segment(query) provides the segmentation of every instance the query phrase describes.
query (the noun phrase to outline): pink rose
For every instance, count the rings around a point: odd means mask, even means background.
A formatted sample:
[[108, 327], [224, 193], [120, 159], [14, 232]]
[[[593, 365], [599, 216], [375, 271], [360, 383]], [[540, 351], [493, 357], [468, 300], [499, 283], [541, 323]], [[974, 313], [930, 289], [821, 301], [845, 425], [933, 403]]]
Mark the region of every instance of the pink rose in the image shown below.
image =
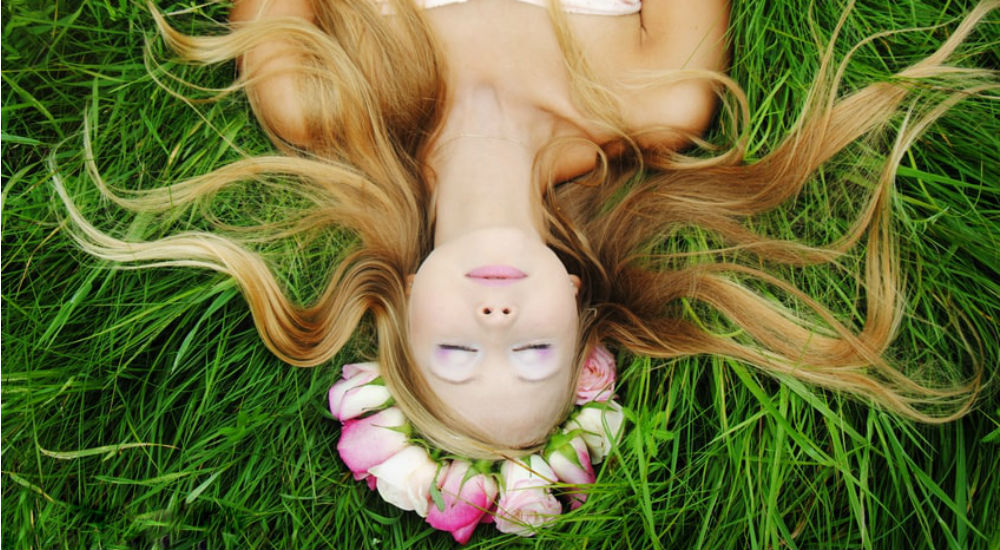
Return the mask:
[[581, 434], [556, 434], [550, 441], [545, 453], [545, 458], [558, 479], [563, 482], [577, 486], [575, 490], [567, 491], [567, 495], [570, 499], [570, 508], [575, 510], [586, 501], [587, 495], [580, 486], [593, 484], [595, 480], [595, 475], [586, 443]]
[[565, 424], [564, 433], [576, 433], [582, 436], [590, 453], [591, 462], [598, 465], [609, 452], [620, 435], [624, 418], [624, 414], [620, 405], [614, 401], [606, 402], [594, 402], [584, 406]]
[[503, 484], [495, 515], [496, 528], [502, 532], [512, 533], [528, 537], [533, 536], [535, 528], [550, 522], [561, 513], [561, 506], [556, 498], [550, 493], [549, 486], [556, 478], [555, 474], [539, 455], [531, 455], [526, 461], [504, 461], [501, 467], [501, 476]]
[[459, 544], [467, 543], [476, 527], [492, 506], [498, 491], [496, 483], [492, 477], [474, 471], [470, 472], [470, 463], [460, 460], [455, 460], [439, 474], [438, 486], [444, 505], [443, 510], [432, 503], [428, 509], [427, 522], [436, 529], [448, 531]]
[[337, 449], [343, 461], [353, 473], [356, 480], [368, 479], [370, 468], [379, 465], [406, 447], [408, 443], [405, 425], [405, 419], [401, 411], [395, 407], [390, 407], [374, 415], [365, 418], [348, 420], [343, 426]]
[[342, 379], [333, 385], [329, 392], [329, 404], [332, 415], [343, 422], [362, 415], [370, 411], [380, 409], [388, 403], [391, 397], [385, 386], [379, 382], [373, 383], [379, 376], [376, 364], [371, 363], [344, 365], [342, 372]]
[[580, 405], [594, 401], [606, 401], [613, 396], [616, 376], [616, 367], [614, 358], [608, 350], [602, 345], [597, 345], [590, 352], [582, 368], [577, 385], [576, 394], [576, 404]]
[[377, 478], [377, 489], [383, 500], [403, 510], [413, 510], [422, 517], [427, 517], [430, 490], [439, 466], [428, 454], [424, 448], [414, 445], [410, 445], [380, 464], [369, 469], [369, 473]]

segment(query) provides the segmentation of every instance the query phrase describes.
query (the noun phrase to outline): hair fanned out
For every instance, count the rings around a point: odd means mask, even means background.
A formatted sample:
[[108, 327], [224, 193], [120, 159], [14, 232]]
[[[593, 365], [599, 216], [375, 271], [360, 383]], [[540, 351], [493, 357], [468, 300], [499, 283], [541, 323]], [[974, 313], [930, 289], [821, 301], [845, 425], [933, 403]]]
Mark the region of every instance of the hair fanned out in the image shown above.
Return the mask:
[[[966, 412], [981, 384], [979, 371], [959, 383], [937, 386], [911, 379], [884, 358], [901, 318], [900, 276], [890, 220], [890, 195], [899, 159], [930, 124], [960, 100], [999, 88], [995, 71], [949, 66], [947, 60], [998, 1], [980, 3], [935, 53], [886, 79], [840, 97], [841, 78], [850, 56], [835, 64], [832, 38], [801, 115], [787, 136], [760, 160], [745, 162], [748, 107], [741, 89], [724, 74], [650, 75], [649, 79], [711, 78], [731, 119], [736, 145], [710, 158], [686, 156], [673, 150], [638, 150], [637, 140], [622, 128], [616, 102], [591, 74], [558, 8], [549, 11], [572, 77], [574, 100], [598, 123], [617, 130], [634, 152], [602, 165], [580, 181], [599, 180], [599, 185], [545, 183], [543, 199], [551, 244], [572, 272], [581, 275], [582, 349], [600, 340], [611, 340], [635, 353], [664, 358], [713, 353], [738, 358], [762, 369], [868, 398], [897, 413], [927, 422], [950, 420]], [[446, 98], [442, 57], [421, 11], [407, 1], [394, 2], [395, 17], [384, 18], [375, 2], [315, 2], [316, 24], [291, 17], [236, 24], [226, 35], [194, 37], [176, 32], [155, 9], [151, 10], [165, 42], [183, 59], [204, 65], [235, 59], [268, 40], [284, 39], [301, 64], [280, 69], [293, 81], [305, 110], [291, 114], [304, 132], [298, 143], [284, 142], [275, 126], [289, 122], [259, 118], [284, 155], [247, 158], [186, 181], [148, 191], [111, 190], [89, 157], [86, 169], [103, 194], [124, 208], [143, 211], [183, 208], [226, 187], [276, 176], [293, 178], [297, 186], [288, 188], [311, 204], [298, 229], [319, 225], [343, 227], [357, 232], [361, 244], [344, 258], [315, 302], [304, 306], [291, 303], [263, 259], [236, 240], [207, 232], [181, 233], [150, 242], [126, 242], [99, 231], [76, 208], [58, 175], [54, 179], [81, 247], [102, 259], [145, 267], [169, 265], [207, 268], [232, 276], [243, 290], [264, 343], [283, 360], [296, 365], [315, 365], [333, 358], [368, 311], [375, 317], [383, 375], [399, 406], [425, 436], [448, 450], [469, 456], [524, 453], [524, 449], [498, 449], [480, 435], [462, 434], [413, 369], [406, 336], [406, 279], [429, 251], [433, 217], [422, 167], [424, 147], [438, 125]], [[821, 246], [771, 238], [750, 229], [745, 219], [771, 211], [796, 196], [822, 165], [853, 142], [883, 130], [905, 111], [880, 169], [872, 171], [868, 198], [842, 238]], [[821, 303], [755, 263], [800, 266], [833, 263], [858, 246], [863, 247], [864, 319], [858, 330], [848, 326]], [[665, 238], [683, 227], [697, 227], [718, 236], [725, 247], [700, 254], [660, 252]], [[682, 315], [681, 302], [701, 302], [740, 329], [740, 337], [715, 335]], [[806, 307], [805, 317], [752, 289], [764, 284]], [[256, 83], [269, 75], [256, 74], [239, 82], [256, 105]], [[718, 253], [751, 257], [753, 261], [699, 261]], [[929, 81], [948, 93], [922, 93]]]

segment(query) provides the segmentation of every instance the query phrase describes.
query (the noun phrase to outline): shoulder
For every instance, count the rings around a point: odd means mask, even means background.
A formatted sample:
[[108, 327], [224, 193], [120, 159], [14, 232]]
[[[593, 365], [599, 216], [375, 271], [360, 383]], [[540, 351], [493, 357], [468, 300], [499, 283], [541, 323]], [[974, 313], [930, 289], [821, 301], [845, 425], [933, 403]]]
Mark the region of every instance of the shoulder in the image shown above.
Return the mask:
[[[308, 146], [313, 141], [308, 127], [306, 107], [301, 99], [302, 74], [298, 69], [303, 63], [303, 54], [289, 42], [278, 38], [266, 40], [244, 53], [238, 60], [238, 66], [247, 84], [246, 91], [262, 123], [281, 138], [296, 146]], [[315, 22], [315, 13], [309, 0], [237, 0], [229, 14], [231, 24], [238, 25], [271, 18], [286, 17], [297, 17], [309, 22]]]
[[707, 51], [698, 51], [703, 42], [720, 42], [728, 29], [730, 5], [728, 0], [644, 0], [640, 11], [641, 31], [641, 53], [648, 55], [664, 54], [674, 57], [680, 58], [679, 54], [694, 55], [699, 58], [712, 57]]
[[[660, 127], [669, 127], [696, 135], [704, 132], [710, 122], [716, 103], [712, 82], [702, 78], [692, 78], [684, 71], [724, 71], [728, 62], [728, 47], [726, 37], [729, 21], [729, 0], [644, 0], [640, 17], [640, 27], [636, 45], [624, 50], [615, 79], [619, 84], [626, 123], [633, 132]], [[664, 145], [678, 147], [685, 145], [687, 140], [679, 139], [676, 134], [653, 131], [641, 137], [640, 144], [647, 146]]]

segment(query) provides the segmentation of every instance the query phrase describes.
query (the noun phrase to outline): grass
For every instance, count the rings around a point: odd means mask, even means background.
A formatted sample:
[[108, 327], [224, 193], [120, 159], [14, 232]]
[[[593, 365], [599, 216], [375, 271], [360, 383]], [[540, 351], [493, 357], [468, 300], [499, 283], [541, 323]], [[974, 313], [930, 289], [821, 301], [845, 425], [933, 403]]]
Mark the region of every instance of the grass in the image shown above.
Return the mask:
[[[206, 211], [236, 224], [285, 217], [296, 207], [292, 199], [245, 193], [222, 197], [203, 210], [166, 218], [126, 215], [100, 200], [80, 167], [83, 117], [90, 117], [98, 167], [113, 184], [140, 187], [174, 181], [271, 148], [238, 94], [214, 103], [182, 101], [154, 82], [153, 74], [173, 90], [184, 90], [160, 72], [146, 70], [142, 50], [153, 25], [141, 4], [125, 0], [6, 1], [3, 15], [2, 548], [313, 548], [437, 548], [453, 546], [449, 536], [388, 505], [351, 478], [334, 451], [339, 428], [325, 409], [325, 391], [339, 375], [339, 365], [371, 353], [371, 330], [367, 325], [330, 365], [301, 370], [279, 363], [260, 343], [239, 293], [231, 282], [207, 272], [177, 269], [115, 270], [79, 252], [67, 235], [45, 160], [53, 152], [68, 185], [90, 219], [115, 233], [148, 238], [163, 226], [202, 226]], [[676, 548], [996, 548], [1000, 545], [1000, 404], [988, 387], [972, 414], [943, 426], [916, 425], [849, 398], [787, 380], [777, 381], [725, 357], [699, 357], [667, 362], [623, 356], [621, 399], [632, 410], [628, 433], [604, 467], [586, 505], [527, 540], [480, 528], [469, 547]], [[937, 123], [902, 162], [893, 206], [909, 297], [906, 320], [889, 356], [913, 371], [969, 371], [973, 360], [964, 350], [973, 347], [990, 377], [1000, 361], [1000, 104], [971, 99]], [[752, 156], [768, 150], [791, 125], [818, 64], [817, 43], [829, 36], [841, 11], [840, 3], [738, 2], [733, 14], [734, 78], [746, 88], [752, 111]], [[848, 19], [838, 52], [877, 31], [953, 22], [941, 28], [890, 36], [860, 49], [846, 74], [849, 88], [883, 77], [934, 50], [968, 2], [861, 2]], [[819, 242], [844, 229], [851, 193], [827, 182], [852, 167], [842, 159], [831, 164], [796, 202], [756, 223], [773, 234]], [[306, 299], [320, 286], [323, 270], [352, 237], [331, 232], [311, 240], [262, 244], [296, 294]], [[846, 317], [856, 308], [854, 280], [827, 268], [781, 272]], [[962, 63], [996, 68], [1000, 63], [1000, 15], [994, 12], [961, 52]], [[165, 11], [185, 11], [172, 20], [185, 31], [212, 32], [226, 11], [222, 5], [179, 2]], [[196, 69], [165, 64], [172, 73], [205, 86], [225, 86], [233, 76], [232, 66]], [[152, 57], [165, 60], [157, 40], [151, 40]], [[698, 246], [704, 237], [692, 232], [684, 246]]]

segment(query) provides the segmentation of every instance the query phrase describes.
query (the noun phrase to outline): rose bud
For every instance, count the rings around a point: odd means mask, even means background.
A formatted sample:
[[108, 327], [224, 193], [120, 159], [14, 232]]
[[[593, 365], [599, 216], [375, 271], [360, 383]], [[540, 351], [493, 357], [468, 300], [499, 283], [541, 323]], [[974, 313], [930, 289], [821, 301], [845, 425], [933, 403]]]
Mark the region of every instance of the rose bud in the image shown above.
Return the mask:
[[365, 418], [348, 420], [343, 426], [341, 436], [336, 447], [343, 461], [353, 473], [356, 480], [369, 478], [369, 469], [382, 463], [405, 448], [408, 444], [406, 421], [401, 411], [395, 407], [390, 407], [374, 415]]
[[377, 478], [377, 489], [383, 500], [404, 510], [413, 510], [422, 517], [427, 517], [430, 488], [434, 481], [438, 466], [430, 457], [424, 448], [414, 445], [410, 445], [380, 464], [369, 469], [370, 474]]
[[533, 536], [535, 528], [550, 522], [561, 513], [561, 506], [549, 489], [550, 485], [556, 478], [555, 474], [539, 455], [532, 455], [525, 461], [505, 461], [501, 467], [502, 486], [495, 516], [496, 528], [502, 532], [515, 534], [528, 537]]
[[363, 363], [346, 365], [342, 369], [342, 379], [333, 385], [329, 392], [329, 404], [332, 415], [343, 422], [360, 416], [370, 411], [380, 409], [390, 401], [391, 397], [388, 391], [378, 378], [379, 374], [375, 363]]
[[447, 468], [439, 473], [437, 486], [444, 506], [440, 507], [432, 502], [428, 510], [427, 522], [436, 529], [448, 531], [459, 544], [467, 543], [476, 527], [492, 506], [498, 491], [497, 485], [492, 476], [477, 473], [467, 461], [455, 460]]
[[613, 444], [619, 437], [624, 419], [624, 414], [620, 405], [614, 401], [593, 402], [582, 407], [565, 425], [564, 433], [572, 433], [578, 430], [589, 450], [592, 464], [599, 464], [610, 451]]
[[591, 350], [582, 367], [576, 390], [576, 405], [582, 405], [594, 401], [606, 401], [613, 397], [616, 377], [616, 366], [614, 358], [608, 350], [602, 345], [597, 345]]
[[584, 503], [587, 497], [581, 486], [595, 483], [595, 474], [590, 459], [588, 448], [581, 434], [564, 434], [554, 435], [545, 451], [545, 459], [559, 480], [565, 483], [574, 485], [576, 490], [571, 490], [566, 493], [570, 500], [570, 508], [574, 510]]

